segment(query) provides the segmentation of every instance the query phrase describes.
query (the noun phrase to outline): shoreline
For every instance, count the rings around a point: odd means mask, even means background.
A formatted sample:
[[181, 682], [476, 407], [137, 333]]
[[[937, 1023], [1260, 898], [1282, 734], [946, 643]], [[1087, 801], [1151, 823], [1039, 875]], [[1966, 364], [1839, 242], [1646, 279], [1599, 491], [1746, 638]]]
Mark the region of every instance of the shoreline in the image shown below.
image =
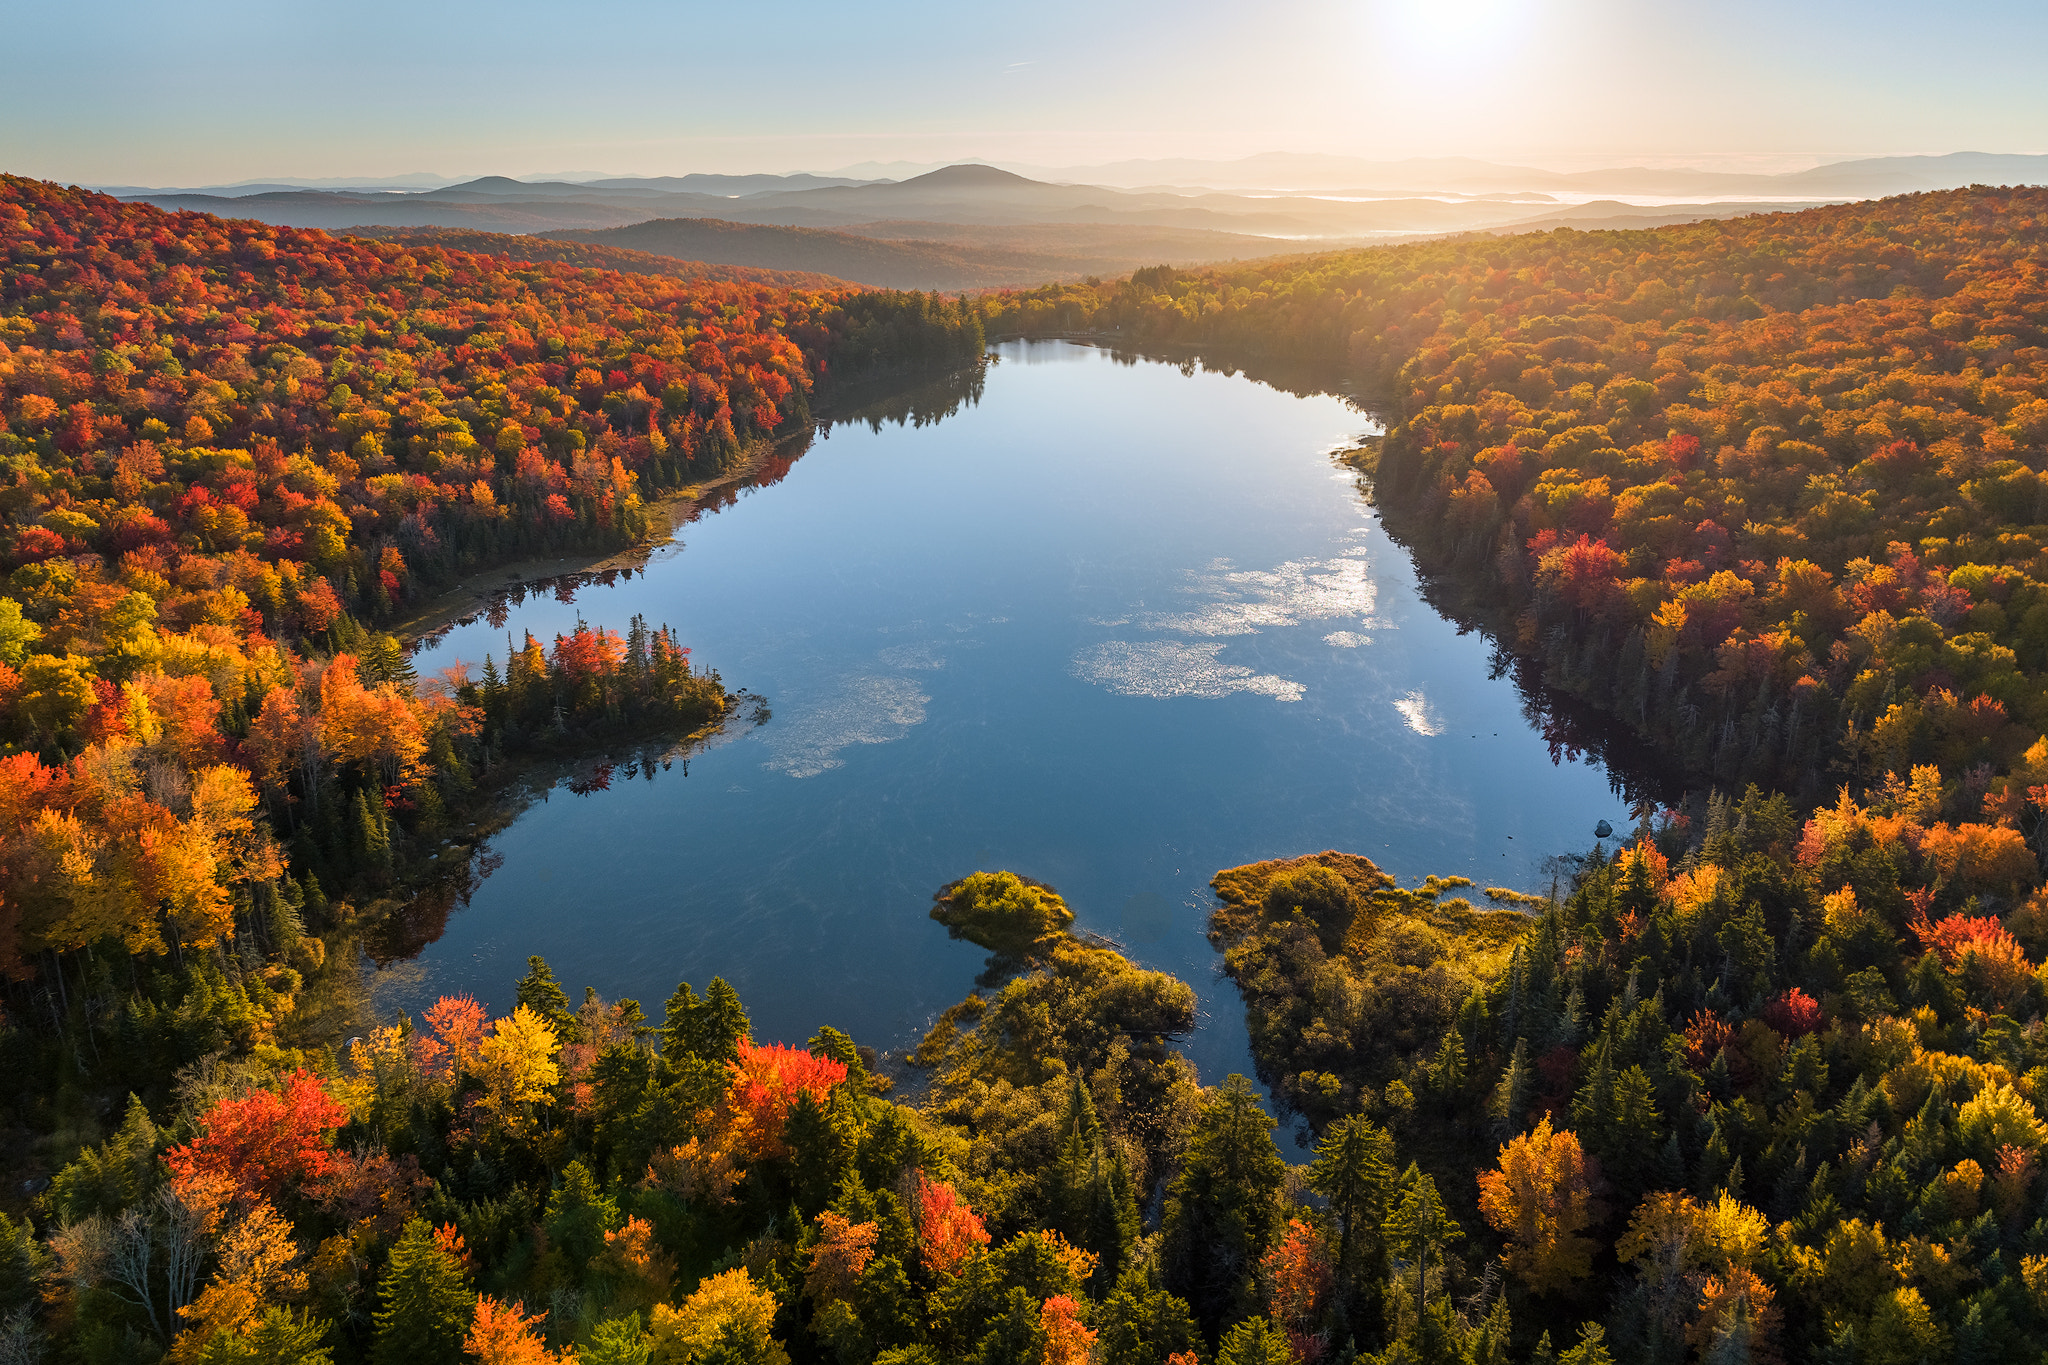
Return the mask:
[[[514, 587], [531, 587], [561, 577], [625, 570], [643, 570], [657, 551], [676, 542], [677, 533], [711, 493], [741, 485], [756, 475], [771, 456], [793, 442], [816, 440], [820, 428], [851, 419], [892, 388], [947, 379], [972, 365], [933, 373], [911, 373], [895, 370], [854, 380], [818, 406], [807, 426], [779, 437], [759, 439], [749, 444], [729, 469], [713, 478], [673, 488], [646, 502], [650, 522], [657, 528], [635, 544], [608, 552], [511, 561], [476, 571], [435, 592], [412, 613], [392, 624], [388, 630], [410, 654], [431, 641], [433, 635], [489, 609], [495, 597]], [[986, 353], [976, 365], [987, 364]]]
[[436, 592], [417, 612], [393, 624], [389, 631], [411, 653], [437, 633], [489, 609], [496, 596], [515, 586], [528, 586], [565, 576], [644, 568], [655, 552], [675, 542], [676, 534], [709, 493], [741, 483], [756, 474], [771, 453], [792, 441], [811, 438], [815, 426], [777, 438], [761, 440], [749, 446], [729, 470], [714, 478], [672, 489], [647, 503], [649, 518], [657, 528], [631, 546], [609, 552], [512, 561], [475, 572]]

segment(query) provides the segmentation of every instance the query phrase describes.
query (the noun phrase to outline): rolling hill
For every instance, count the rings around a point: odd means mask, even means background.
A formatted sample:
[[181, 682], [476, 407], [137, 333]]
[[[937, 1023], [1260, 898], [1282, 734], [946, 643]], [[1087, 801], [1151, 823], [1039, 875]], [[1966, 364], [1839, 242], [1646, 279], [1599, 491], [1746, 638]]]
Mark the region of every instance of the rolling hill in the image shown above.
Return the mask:
[[517, 261], [552, 263], [685, 280], [759, 284], [779, 288], [826, 289], [842, 287], [851, 281], [821, 273], [706, 262], [600, 244], [559, 240], [548, 236], [493, 233], [441, 227], [370, 227], [348, 229], [348, 235], [406, 244], [425, 244], [447, 249], [508, 257]]
[[1184, 230], [1046, 225], [1009, 226], [879, 222], [842, 230], [741, 223], [702, 218], [672, 218], [604, 230], [551, 232], [546, 238], [719, 264], [817, 272], [869, 286], [951, 291], [1004, 287], [1118, 274], [1153, 263], [1186, 264], [1257, 258], [1284, 250], [1290, 244], [1261, 237]]

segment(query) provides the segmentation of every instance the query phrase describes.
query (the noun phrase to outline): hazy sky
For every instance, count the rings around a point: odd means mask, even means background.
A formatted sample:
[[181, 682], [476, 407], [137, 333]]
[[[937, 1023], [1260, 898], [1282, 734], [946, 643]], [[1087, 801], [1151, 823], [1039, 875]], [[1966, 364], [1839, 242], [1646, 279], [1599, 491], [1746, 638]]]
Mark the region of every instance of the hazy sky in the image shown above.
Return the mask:
[[822, 170], [868, 160], [938, 161], [973, 156], [1054, 166], [1154, 156], [1230, 157], [1276, 149], [1384, 157], [1454, 154], [1568, 165], [1744, 158], [1767, 170], [1862, 154], [2048, 150], [2048, 3], [2037, 0], [1308, 0], [1038, 0], [1034, 3], [783, 0], [777, 4], [410, 0], [311, 5], [285, 0], [0, 0], [0, 170], [88, 183], [199, 184], [266, 176]]

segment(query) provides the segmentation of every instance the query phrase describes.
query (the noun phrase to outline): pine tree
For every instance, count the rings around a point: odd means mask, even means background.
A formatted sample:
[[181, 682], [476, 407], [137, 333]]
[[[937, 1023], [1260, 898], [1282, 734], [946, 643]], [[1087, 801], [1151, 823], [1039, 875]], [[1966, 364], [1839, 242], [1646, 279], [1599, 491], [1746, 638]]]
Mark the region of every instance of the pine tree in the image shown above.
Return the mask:
[[822, 1105], [808, 1092], [801, 1092], [790, 1108], [784, 1127], [784, 1141], [790, 1152], [793, 1197], [804, 1219], [811, 1218], [828, 1205], [834, 1193], [852, 1172], [860, 1134], [859, 1123], [841, 1102], [841, 1092], [835, 1087]]
[[807, 1048], [814, 1056], [827, 1057], [848, 1067], [848, 1079], [859, 1085], [867, 1081], [867, 1072], [858, 1047], [850, 1035], [826, 1024], [807, 1042]]
[[1077, 1245], [1083, 1244], [1084, 1230], [1090, 1218], [1093, 1193], [1098, 1174], [1095, 1158], [1099, 1155], [1100, 1125], [1091, 1097], [1077, 1076], [1071, 1076], [1067, 1108], [1061, 1124], [1061, 1144], [1053, 1173], [1053, 1217], [1063, 1234]]
[[479, 686], [479, 691], [487, 731], [493, 731], [502, 727], [506, 719], [506, 688], [492, 655], [487, 653]]
[[1100, 1183], [1088, 1232], [1088, 1247], [1102, 1257], [1093, 1283], [1099, 1286], [1114, 1284], [1142, 1230], [1142, 1218], [1137, 1199], [1137, 1186], [1121, 1146], [1110, 1144], [1106, 1169]]
[[1608, 1139], [1605, 1154], [1616, 1175], [1633, 1183], [1640, 1183], [1653, 1168], [1660, 1118], [1656, 1105], [1653, 1082], [1640, 1065], [1630, 1067], [1614, 1077], [1610, 1114], [1612, 1131]]
[[1293, 1365], [1294, 1356], [1286, 1335], [1263, 1317], [1251, 1317], [1239, 1323], [1223, 1336], [1218, 1346], [1217, 1365]]
[[38, 1241], [29, 1218], [24, 1215], [18, 1223], [0, 1211], [0, 1315], [10, 1318], [25, 1312], [40, 1299], [42, 1283], [51, 1267], [51, 1258]]
[[246, 1337], [237, 1338], [218, 1332], [200, 1357], [201, 1365], [214, 1365], [218, 1362], [287, 1362], [291, 1365], [331, 1365], [333, 1354], [322, 1344], [329, 1332], [331, 1323], [307, 1313], [296, 1313], [287, 1308], [274, 1306], [265, 1309], [260, 1319], [250, 1328]]
[[749, 1022], [737, 992], [721, 978], [714, 977], [707, 988], [699, 1014], [697, 1054], [707, 1060], [723, 1062], [735, 1060], [738, 1055], [737, 1042], [748, 1034]]
[[644, 690], [649, 668], [649, 632], [644, 616], [637, 613], [631, 617], [627, 634], [624, 667], [629, 688], [637, 694]]
[[666, 1002], [664, 1021], [659, 1031], [662, 1055], [666, 1060], [679, 1063], [686, 1058], [694, 1056], [694, 1017], [701, 1004], [690, 983], [683, 980]]
[[1598, 1048], [1598, 1054], [1593, 1071], [1574, 1099], [1571, 1107], [1572, 1117], [1580, 1135], [1599, 1150], [1608, 1150], [1608, 1141], [1611, 1136], [1615, 1081], [1615, 1074], [1610, 1062], [1610, 1047], [1603, 1045]]
[[1233, 1074], [1219, 1087], [1202, 1112], [1181, 1171], [1168, 1191], [1163, 1232], [1168, 1285], [1188, 1299], [1214, 1328], [1249, 1309], [1251, 1273], [1270, 1246], [1280, 1225], [1280, 1197], [1286, 1181], [1286, 1164], [1270, 1136], [1276, 1122], [1260, 1106], [1258, 1093], [1245, 1077]]
[[1129, 1170], [1120, 1149], [1106, 1139], [1087, 1087], [1075, 1076], [1071, 1078], [1061, 1146], [1053, 1173], [1052, 1221], [1068, 1240], [1099, 1257], [1092, 1281], [1100, 1290], [1115, 1283], [1129, 1248], [1139, 1234], [1140, 1220]]
[[[1559, 1365], [1613, 1365], [1613, 1358], [1605, 1344], [1605, 1330], [1599, 1323], [1588, 1322], [1582, 1325], [1579, 1343], [1566, 1351], [1560, 1359]], [[1742, 1358], [1748, 1358], [1745, 1351]]]
[[306, 932], [300, 910], [304, 897], [292, 895], [298, 890], [287, 878], [282, 886], [262, 886], [257, 889], [265, 904], [265, 930], [274, 953], [286, 954], [292, 951]]
[[1431, 1087], [1445, 1100], [1454, 1102], [1464, 1085], [1467, 1067], [1464, 1041], [1455, 1027], [1445, 1032], [1435, 1059], [1430, 1068]]
[[386, 823], [382, 820], [381, 799], [373, 807], [369, 793], [358, 790], [353, 805], [356, 850], [373, 867], [388, 871], [391, 863], [391, 852]]
[[1508, 1066], [1495, 1091], [1489, 1110], [1496, 1138], [1504, 1139], [1519, 1127], [1520, 1119], [1527, 1107], [1532, 1080], [1528, 1043], [1526, 1037], [1517, 1037]]
[[1369, 1266], [1375, 1273], [1380, 1259], [1379, 1234], [1395, 1174], [1391, 1164], [1394, 1148], [1392, 1139], [1361, 1114], [1337, 1121], [1329, 1128], [1307, 1172], [1307, 1185], [1330, 1201], [1330, 1210], [1339, 1221], [1338, 1275], [1351, 1287], [1368, 1278], [1361, 1268]]
[[697, 998], [688, 982], [681, 982], [667, 1003], [661, 1032], [663, 1057], [675, 1066], [692, 1059], [717, 1065], [737, 1059], [737, 1041], [748, 1033], [748, 1019], [737, 993], [721, 978], [713, 978], [701, 1000]]
[[375, 1314], [374, 1365], [456, 1365], [463, 1359], [463, 1343], [475, 1297], [459, 1261], [437, 1244], [433, 1229], [423, 1218], [409, 1220], [391, 1255], [378, 1289], [383, 1306]]
[[558, 1038], [566, 1042], [575, 1036], [576, 1020], [570, 1009], [570, 1001], [541, 955], [533, 955], [528, 958], [529, 971], [517, 984], [516, 1003], [530, 1008], [553, 1027]]
[[1431, 1261], [1442, 1263], [1447, 1245], [1463, 1238], [1463, 1231], [1444, 1208], [1433, 1179], [1412, 1163], [1401, 1176], [1402, 1194], [1382, 1226], [1391, 1256], [1414, 1265], [1416, 1278], [1416, 1309], [1418, 1322], [1428, 1322], [1427, 1281]]
[[304, 910], [307, 920], [316, 930], [325, 926], [329, 917], [329, 902], [317, 876], [309, 872], [304, 879]]

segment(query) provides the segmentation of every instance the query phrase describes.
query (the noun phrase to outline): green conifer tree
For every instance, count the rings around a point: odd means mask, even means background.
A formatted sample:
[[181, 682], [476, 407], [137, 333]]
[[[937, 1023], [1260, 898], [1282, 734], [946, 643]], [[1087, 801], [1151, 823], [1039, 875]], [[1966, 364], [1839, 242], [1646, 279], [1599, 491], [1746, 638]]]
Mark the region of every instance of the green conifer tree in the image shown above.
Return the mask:
[[694, 1017], [701, 1004], [690, 983], [685, 980], [679, 984], [666, 1003], [663, 1023], [658, 1032], [661, 1039], [661, 1053], [664, 1058], [677, 1063], [694, 1056]]
[[570, 1008], [570, 999], [555, 978], [545, 960], [539, 954], [528, 957], [529, 972], [517, 982], [516, 1003], [527, 1007], [552, 1025], [559, 1039], [565, 1042], [572, 1040], [576, 1032], [576, 1019]]
[[749, 1022], [737, 992], [721, 978], [714, 977], [708, 987], [699, 1014], [697, 1055], [711, 1061], [731, 1061], [737, 1058], [737, 1041], [748, 1034]]
[[1414, 1266], [1417, 1320], [1426, 1330], [1429, 1322], [1428, 1275], [1432, 1263], [1441, 1265], [1448, 1245], [1463, 1238], [1463, 1231], [1446, 1211], [1433, 1179], [1412, 1163], [1399, 1179], [1403, 1190], [1382, 1227], [1390, 1254], [1396, 1259]]
[[1309, 1187], [1327, 1198], [1339, 1225], [1337, 1272], [1348, 1290], [1378, 1277], [1383, 1261], [1380, 1233], [1395, 1180], [1393, 1140], [1361, 1114], [1337, 1121], [1329, 1127], [1306, 1176]]
[[1159, 1365], [1175, 1353], [1203, 1353], [1202, 1337], [1187, 1303], [1160, 1285], [1156, 1264], [1143, 1260], [1127, 1267], [1097, 1314], [1098, 1342], [1102, 1365]]
[[1504, 1140], [1517, 1131], [1528, 1104], [1532, 1075], [1528, 1043], [1526, 1037], [1517, 1037], [1507, 1068], [1496, 1088], [1489, 1107], [1495, 1137]]
[[1233, 1074], [1214, 1092], [1202, 1112], [1181, 1171], [1168, 1190], [1163, 1231], [1167, 1286], [1182, 1294], [1213, 1329], [1251, 1309], [1253, 1271], [1271, 1245], [1280, 1225], [1280, 1197], [1286, 1181], [1286, 1164], [1270, 1136], [1276, 1122], [1260, 1106], [1258, 1093], [1246, 1078]]
[[424, 1218], [410, 1219], [393, 1249], [378, 1289], [382, 1306], [375, 1314], [374, 1365], [456, 1365], [463, 1359], [463, 1346], [475, 1297], [460, 1263], [436, 1244], [432, 1228]]
[[1294, 1356], [1285, 1334], [1263, 1317], [1250, 1317], [1232, 1327], [1223, 1337], [1218, 1348], [1217, 1365], [1292, 1365]]

